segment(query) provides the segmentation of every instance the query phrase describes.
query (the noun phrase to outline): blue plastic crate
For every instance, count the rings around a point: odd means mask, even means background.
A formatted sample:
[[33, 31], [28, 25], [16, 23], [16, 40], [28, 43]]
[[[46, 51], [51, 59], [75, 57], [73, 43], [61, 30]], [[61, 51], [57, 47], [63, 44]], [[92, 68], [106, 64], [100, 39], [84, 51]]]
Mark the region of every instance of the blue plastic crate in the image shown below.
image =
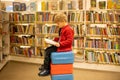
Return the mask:
[[52, 64], [67, 64], [75, 62], [74, 61], [74, 53], [71, 51], [67, 52], [54, 52], [51, 54], [51, 58]]
[[52, 79], [50, 80], [73, 80], [73, 74], [63, 74], [61, 75], [52, 75], [51, 77]]

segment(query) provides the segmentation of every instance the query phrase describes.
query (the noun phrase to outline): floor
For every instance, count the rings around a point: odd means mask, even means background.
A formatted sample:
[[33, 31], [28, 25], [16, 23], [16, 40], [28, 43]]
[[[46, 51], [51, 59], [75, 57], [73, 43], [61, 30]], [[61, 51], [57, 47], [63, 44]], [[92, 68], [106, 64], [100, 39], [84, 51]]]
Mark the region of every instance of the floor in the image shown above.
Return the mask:
[[[25, 63], [19, 62], [12, 61], [8, 62], [6, 66], [0, 71], [0, 80], [51, 80], [50, 76], [42, 77], [40, 77], [36, 74], [40, 71], [38, 69], [40, 65], [36, 64]], [[120, 80], [120, 73], [116, 72], [112, 72], [100, 71], [92, 70], [78, 69], [74, 69], [73, 73], [74, 77], [74, 80]]]

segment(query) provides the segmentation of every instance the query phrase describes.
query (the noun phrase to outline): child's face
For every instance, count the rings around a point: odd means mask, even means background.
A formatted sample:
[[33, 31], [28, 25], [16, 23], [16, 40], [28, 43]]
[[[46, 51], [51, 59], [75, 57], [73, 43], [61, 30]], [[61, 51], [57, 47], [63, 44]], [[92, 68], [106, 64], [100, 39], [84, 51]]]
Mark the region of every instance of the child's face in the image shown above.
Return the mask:
[[57, 24], [59, 27], [60, 28], [64, 27], [64, 22], [57, 22]]

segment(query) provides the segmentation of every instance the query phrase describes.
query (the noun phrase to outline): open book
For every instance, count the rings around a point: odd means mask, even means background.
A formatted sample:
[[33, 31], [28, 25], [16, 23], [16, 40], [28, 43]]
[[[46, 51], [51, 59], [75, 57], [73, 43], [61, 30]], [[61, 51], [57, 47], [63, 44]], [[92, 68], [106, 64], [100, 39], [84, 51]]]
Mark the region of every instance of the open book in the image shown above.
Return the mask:
[[54, 44], [58, 43], [50, 39], [45, 39], [45, 42], [52, 45], [56, 45]]

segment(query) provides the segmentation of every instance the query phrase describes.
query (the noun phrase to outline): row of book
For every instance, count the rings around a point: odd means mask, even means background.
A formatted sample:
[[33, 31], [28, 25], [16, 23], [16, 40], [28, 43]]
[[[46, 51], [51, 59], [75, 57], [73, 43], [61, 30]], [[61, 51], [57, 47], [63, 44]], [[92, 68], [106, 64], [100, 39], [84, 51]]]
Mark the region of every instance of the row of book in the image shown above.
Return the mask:
[[73, 44], [73, 48], [83, 48], [84, 46], [84, 38], [74, 38]]
[[25, 22], [34, 22], [35, 20], [35, 14], [28, 14], [16, 13], [10, 13], [9, 15], [9, 19], [12, 23], [13, 21], [16, 22], [20, 22], [18, 21]]
[[[106, 27], [100, 27], [96, 25], [93, 27], [88, 26], [87, 29], [87, 35], [120, 35], [120, 29], [119, 25], [114, 26], [110, 25], [107, 25], [107, 29]], [[34, 25], [17, 25], [11, 24], [10, 27], [10, 32], [13, 34], [34, 34], [35, 33], [35, 29]], [[59, 29], [56, 25], [46, 25], [38, 24], [36, 28], [36, 34], [42, 33], [43, 34], [48, 34], [57, 33]], [[75, 35], [81, 35], [81, 36], [85, 34], [84, 25], [80, 24], [75, 24], [70, 26], [73, 28]]]
[[23, 57], [23, 55], [27, 57], [38, 56], [44, 57], [42, 56], [44, 56], [44, 52], [42, 48], [41, 47], [37, 47], [36, 52], [35, 54], [35, 48], [34, 47], [30, 47], [26, 48], [28, 47], [24, 48], [16, 46], [11, 46], [10, 49], [10, 53], [14, 55], [22, 55]]
[[79, 0], [77, 1], [73, 0], [69, 1], [62, 0], [58, 1], [42, 1], [41, 4], [42, 7], [41, 8], [42, 11], [47, 10], [74, 10], [83, 9], [83, 0]]
[[59, 29], [59, 27], [55, 25], [49, 25], [45, 24], [47, 25], [38, 24], [36, 28], [36, 33], [38, 34], [42, 34], [40, 33], [45, 34], [53, 34], [58, 33]]
[[119, 15], [120, 11], [109, 11], [109, 10], [105, 12], [100, 11], [102, 12], [94, 11], [87, 11], [86, 14], [86, 20], [87, 22], [96, 23], [107, 23], [111, 22], [112, 23], [119, 23], [120, 21], [120, 13]]
[[87, 34], [92, 35], [107, 35], [107, 28], [105, 27], [98, 27], [97, 25], [93, 27], [87, 27]]
[[52, 22], [55, 15], [55, 13], [47, 12], [37, 12], [36, 16], [37, 20], [37, 21], [44, 22], [42, 21], [47, 21]]
[[76, 12], [70, 11], [68, 13], [68, 22], [83, 22], [84, 20], [84, 12], [82, 11], [77, 12], [76, 10]]
[[[74, 11], [76, 12], [69, 11], [68, 13], [64, 12], [62, 13], [65, 13], [68, 17], [68, 22], [83, 22], [84, 20], [84, 12], [82, 11]], [[36, 16], [37, 20], [37, 21], [44, 22], [42, 21], [47, 21], [52, 22], [54, 18], [54, 17], [56, 14], [57, 13], [47, 12], [37, 12]]]
[[116, 52], [112, 53], [113, 52], [98, 52], [90, 51], [86, 51], [85, 56], [85, 60], [88, 62], [95, 62], [98, 63], [96, 62], [101, 63], [116, 64], [120, 64], [120, 53]]
[[27, 57], [31, 57], [35, 55], [35, 48], [33, 47], [27, 48], [23, 48], [16, 46], [11, 46], [10, 49], [10, 53], [12, 54], [19, 55], [23, 55]]
[[87, 39], [86, 44], [85, 42], [85, 47], [90, 48], [97, 48], [104, 49], [102, 48], [109, 49], [120, 49], [120, 40], [114, 41], [110, 40], [106, 40], [102, 39], [104, 40], [100, 39]]
[[38, 47], [37, 46], [36, 53], [38, 54], [35, 54], [42, 57], [46, 54], [43, 53], [45, 53], [43, 49], [44, 48]]
[[[88, 3], [87, 3], [87, 7], [88, 9], [120, 9], [120, 1], [119, 0], [99, 0], [99, 1], [98, 0], [87, 0]], [[91, 5], [88, 7], [88, 5]], [[91, 3], [89, 4], [89, 3]]]
[[107, 29], [108, 33], [108, 35], [118, 35], [119, 37], [120, 33], [120, 26], [118, 25], [108, 25], [107, 27], [108, 31]]
[[36, 45], [39, 46], [45, 47], [46, 45], [44, 39], [44, 37], [37, 37], [36, 41]]
[[21, 45], [27, 45], [34, 46], [35, 42], [35, 37], [30, 35], [31, 36], [10, 36], [10, 40], [11, 44], [17, 44], [18, 46]]
[[35, 33], [35, 29], [34, 25], [17, 25], [11, 24], [10, 27], [10, 33], [13, 34], [31, 34], [31, 35]]
[[[39, 33], [43, 34], [47, 34], [58, 33], [59, 29], [56, 25], [51, 25], [45, 24], [47, 25], [39, 24], [38, 24], [36, 28], [36, 33], [39, 34]], [[84, 25], [82, 24], [70, 24], [74, 31], [75, 36], [76, 35], [80, 35], [80, 36], [84, 35], [85, 31], [84, 29]]]
[[85, 34], [84, 25], [82, 24], [70, 24], [74, 31], [75, 37], [76, 35], [83, 36]]
[[[87, 11], [86, 14], [86, 20], [87, 22], [96, 23], [105, 23], [109, 22], [108, 23], [110, 22], [115, 23], [119, 23], [120, 21], [120, 11], [111, 11], [109, 10], [105, 12], [100, 11], [102, 12], [94, 11]], [[10, 21], [21, 21], [34, 22], [35, 20], [35, 14], [23, 14], [23, 15], [20, 13], [10, 13], [9, 17]], [[78, 11], [72, 12], [74, 11], [70, 11], [67, 13], [68, 12], [64, 12], [68, 17], [68, 22], [83, 22], [84, 20], [84, 15], [85, 17], [84, 12], [85, 11]], [[41, 22], [45, 21], [52, 22], [56, 13], [48, 12], [37, 12], [36, 15], [36, 20]]]
[[112, 35], [116, 36], [114, 35], [119, 36], [120, 34], [120, 26], [118, 25], [110, 25], [109, 24], [102, 26], [103, 25], [97, 26], [99, 25], [89, 26], [88, 24], [87, 29], [87, 35], [105, 35], [103, 36], [107, 35], [111, 35], [112, 37]]
[[[107, 2], [105, 1], [100, 1], [94, 0], [90, 0], [90, 9], [94, 9], [97, 8], [102, 9], [106, 9], [106, 6]], [[97, 7], [97, 5], [98, 5], [98, 6]]]

